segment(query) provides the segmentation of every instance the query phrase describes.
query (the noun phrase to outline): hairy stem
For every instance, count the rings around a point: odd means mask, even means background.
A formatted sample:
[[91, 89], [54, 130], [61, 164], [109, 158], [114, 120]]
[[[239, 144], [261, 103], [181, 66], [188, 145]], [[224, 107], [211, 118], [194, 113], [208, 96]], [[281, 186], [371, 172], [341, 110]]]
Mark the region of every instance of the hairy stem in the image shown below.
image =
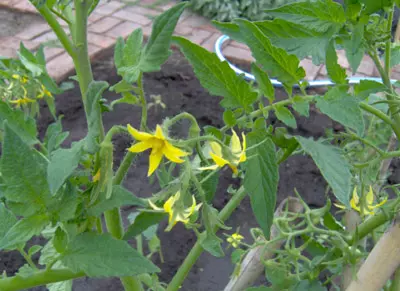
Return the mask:
[[25, 277], [17, 276], [6, 278], [0, 280], [0, 291], [14, 291], [23, 290], [52, 283], [74, 279], [85, 276], [84, 272], [75, 273], [68, 269], [58, 269], [54, 270], [42, 270]]
[[[187, 256], [184, 261], [167, 287], [166, 291], [175, 291], [179, 290], [182, 284], [189, 272], [204, 250], [201, 245], [199, 240], [198, 240]], [[246, 195], [246, 191], [242, 188], [242, 189], [238, 191], [221, 211], [218, 216], [221, 221], [224, 221], [228, 219], [232, 213], [239, 205]], [[215, 233], [218, 229], [218, 226], [215, 226], [214, 229]]]
[[[391, 59], [391, 37], [388, 37], [390, 38], [386, 41], [385, 48], [385, 73], [390, 80], [391, 71], [390, 73], [391, 65], [390, 67]], [[391, 35], [392, 29], [392, 25], [395, 7], [395, 5], [393, 5], [392, 8], [389, 13], [388, 18], [387, 28], [387, 32]]]
[[147, 102], [145, 96], [143, 84], [143, 73], [140, 73], [138, 80], [139, 96], [142, 108], [142, 113], [141, 117], [140, 128], [142, 131], [147, 129], [147, 119], [148, 113]]

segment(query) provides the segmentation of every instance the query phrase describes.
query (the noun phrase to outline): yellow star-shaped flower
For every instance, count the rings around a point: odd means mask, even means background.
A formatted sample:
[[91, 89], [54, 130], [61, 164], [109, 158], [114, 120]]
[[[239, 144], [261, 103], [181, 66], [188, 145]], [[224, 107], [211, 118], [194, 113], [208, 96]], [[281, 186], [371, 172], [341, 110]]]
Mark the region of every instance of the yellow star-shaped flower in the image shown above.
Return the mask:
[[141, 132], [128, 125], [127, 127], [130, 134], [139, 142], [133, 145], [128, 149], [130, 152], [137, 153], [142, 152], [148, 149], [152, 149], [151, 153], [149, 157], [149, 165], [148, 176], [151, 176], [160, 164], [163, 157], [164, 156], [171, 161], [177, 163], [181, 163], [185, 162], [181, 158], [189, 154], [172, 145], [165, 137], [160, 126], [158, 124], [157, 126], [155, 134], [150, 134], [145, 132]]
[[185, 224], [189, 223], [190, 216], [201, 207], [202, 203], [197, 205], [195, 198], [192, 194], [192, 203], [191, 207], [184, 208], [182, 203], [177, 203], [180, 199], [180, 190], [174, 195], [172, 196], [164, 203], [163, 208], [158, 207], [149, 201], [150, 206], [155, 210], [164, 212], [169, 214], [169, 224], [165, 231], [170, 231], [176, 224], [177, 222], [181, 222]]
[[47, 89], [44, 85], [41, 85], [41, 91], [37, 98], [41, 99], [42, 98], [45, 96], [49, 97], [53, 97], [52, 93], [49, 91]]
[[26, 105], [26, 104], [35, 102], [36, 101], [27, 97], [22, 97], [24, 98], [20, 98], [15, 100], [11, 100], [10, 103], [14, 104], [18, 107], [23, 106], [21, 105]]
[[243, 236], [238, 233], [233, 233], [232, 235], [227, 238], [227, 242], [231, 244], [234, 248], [238, 248], [239, 245], [244, 238]]
[[[374, 211], [373, 210], [378, 208], [387, 202], [387, 196], [384, 200], [377, 204], [373, 205], [374, 201], [374, 196], [372, 187], [370, 185], [369, 190], [369, 191], [366, 196], [366, 208], [368, 209], [363, 209], [363, 214], [369, 215], [373, 215]], [[351, 201], [350, 199], [350, 204], [351, 208], [360, 213], [362, 213], [361, 207], [361, 203], [360, 198], [357, 193], [357, 187], [355, 187], [353, 193]], [[343, 205], [339, 204], [335, 204], [335, 206], [341, 209], [345, 209], [347, 208]]]
[[212, 159], [215, 163], [215, 165], [200, 168], [200, 170], [214, 170], [218, 168], [221, 168], [227, 165], [231, 168], [234, 174], [238, 174], [238, 165], [246, 160], [246, 137], [242, 132], [242, 137], [243, 143], [242, 141], [242, 145], [238, 136], [234, 130], [232, 130], [232, 136], [230, 144], [230, 157], [224, 157], [221, 145], [216, 142], [210, 142], [211, 151], [210, 155]]

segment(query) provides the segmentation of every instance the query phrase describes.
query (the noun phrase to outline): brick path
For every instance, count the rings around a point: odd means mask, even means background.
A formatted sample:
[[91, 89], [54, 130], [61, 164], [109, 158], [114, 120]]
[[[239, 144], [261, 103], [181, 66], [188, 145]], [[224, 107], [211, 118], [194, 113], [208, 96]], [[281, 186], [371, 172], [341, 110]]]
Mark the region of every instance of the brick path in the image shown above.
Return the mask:
[[[135, 28], [142, 27], [144, 36], [148, 37], [151, 31], [152, 18], [174, 5], [174, 1], [156, 6], [157, 0], [147, 0], [131, 1], [136, 4], [127, 4], [117, 0], [101, 0], [99, 6], [89, 18], [88, 36], [90, 56], [92, 60], [110, 52], [114, 45], [118, 36], [127, 37]], [[176, 28], [175, 34], [183, 36], [213, 52], [216, 39], [222, 34], [211, 25], [210, 21], [187, 10], [183, 14]], [[0, 38], [0, 56], [14, 57], [21, 41], [30, 49], [35, 49], [42, 43], [56, 38], [48, 25], [43, 22], [32, 26], [16, 35]], [[46, 48], [45, 53], [49, 73], [58, 83], [73, 72], [73, 63], [67, 53], [60, 48]], [[228, 59], [248, 63], [253, 60], [251, 53], [245, 45], [231, 41], [223, 49], [223, 53]], [[0, 0], [0, 8], [10, 9], [25, 13], [37, 13], [28, 0]], [[310, 59], [305, 59], [300, 62], [307, 74], [307, 80], [321, 79], [326, 78], [326, 70], [324, 66], [314, 66]], [[356, 76], [378, 76], [371, 60], [366, 56], [361, 64]], [[350, 75], [349, 65], [343, 51], [338, 51], [338, 62], [347, 69]], [[400, 68], [393, 72], [393, 78], [400, 79]]]

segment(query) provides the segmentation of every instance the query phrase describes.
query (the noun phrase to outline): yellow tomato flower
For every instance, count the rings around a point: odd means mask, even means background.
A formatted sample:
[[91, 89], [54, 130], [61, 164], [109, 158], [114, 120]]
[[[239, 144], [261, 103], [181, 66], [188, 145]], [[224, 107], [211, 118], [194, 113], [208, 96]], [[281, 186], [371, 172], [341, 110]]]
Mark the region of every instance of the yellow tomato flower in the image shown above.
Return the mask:
[[185, 162], [181, 158], [189, 154], [174, 146], [167, 140], [163, 134], [161, 127], [158, 124], [157, 126], [155, 134], [150, 134], [145, 132], [141, 132], [128, 125], [127, 127], [129, 132], [136, 140], [141, 141], [131, 146], [128, 150], [131, 152], [136, 153], [142, 152], [148, 149], [152, 149], [151, 153], [149, 157], [149, 165], [148, 176], [151, 176], [158, 167], [159, 166], [164, 155], [171, 161], [177, 163], [181, 163]]
[[45, 96], [49, 97], [53, 97], [52, 93], [49, 91], [47, 89], [44, 85], [41, 85], [41, 91], [37, 98], [41, 99], [42, 98]]
[[[369, 186], [369, 191], [366, 196], [366, 209], [363, 209], [364, 214], [369, 215], [373, 215], [374, 213], [374, 209], [378, 208], [387, 202], [387, 196], [384, 200], [377, 204], [373, 205], [374, 201], [374, 196], [372, 186]], [[361, 209], [361, 205], [360, 198], [357, 193], [357, 187], [355, 187], [353, 193], [351, 201], [350, 199], [350, 204], [351, 208], [360, 213], [362, 212]], [[339, 204], [335, 204], [335, 206], [341, 209], [345, 209], [347, 208], [343, 205]]]
[[165, 231], [170, 231], [177, 222], [181, 222], [188, 225], [190, 216], [201, 207], [202, 203], [197, 205], [195, 198], [192, 194], [192, 206], [185, 209], [182, 204], [177, 203], [180, 199], [180, 190], [174, 195], [172, 196], [164, 203], [163, 208], [158, 207], [149, 200], [149, 204], [154, 210], [161, 211], [168, 213], [169, 217], [169, 224]]
[[20, 107], [22, 105], [26, 105], [26, 104], [35, 102], [36, 101], [27, 97], [22, 97], [24, 98], [20, 98], [15, 100], [11, 100], [10, 103], [15, 104], [16, 104], [17, 107]]
[[238, 248], [239, 245], [244, 238], [243, 236], [238, 233], [233, 233], [232, 235], [227, 238], [227, 242], [231, 244], [234, 248]]
[[17, 74], [13, 74], [12, 77], [17, 80], [18, 80], [23, 84], [27, 83], [29, 80], [27, 77], [23, 76], [21, 78], [21, 76]]
[[246, 137], [242, 132], [242, 145], [238, 136], [234, 130], [232, 130], [232, 136], [230, 144], [231, 156], [230, 158], [224, 158], [223, 156], [222, 147], [216, 142], [210, 142], [211, 151], [210, 155], [212, 159], [215, 163], [215, 165], [200, 168], [200, 170], [214, 170], [218, 168], [221, 168], [227, 165], [231, 168], [234, 174], [238, 174], [238, 167], [239, 163], [246, 161]]

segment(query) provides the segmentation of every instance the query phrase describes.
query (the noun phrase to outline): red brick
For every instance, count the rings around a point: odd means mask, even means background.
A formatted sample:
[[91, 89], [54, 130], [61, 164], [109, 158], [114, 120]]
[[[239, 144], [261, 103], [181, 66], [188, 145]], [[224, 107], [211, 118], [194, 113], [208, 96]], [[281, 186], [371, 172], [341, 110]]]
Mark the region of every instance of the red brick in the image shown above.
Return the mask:
[[375, 65], [372, 60], [369, 56], [364, 56], [359, 67], [357, 71], [358, 72], [365, 75], [369, 76], [373, 76], [375, 72], [374, 67], [375, 69]]
[[186, 37], [193, 42], [200, 45], [207, 39], [212, 35], [212, 33], [208, 31], [204, 30], [196, 29], [197, 30], [193, 30], [192, 34], [191, 34], [187, 36]]
[[8, 7], [12, 7], [12, 6], [17, 4], [19, 2], [23, 0], [1, 0], [0, 2], [0, 6]]
[[126, 11], [132, 12], [138, 14], [140, 14], [144, 16], [156, 16], [160, 14], [161, 12], [156, 10], [143, 7], [134, 5], [136, 6], [130, 6], [124, 7], [123, 11], [124, 10], [128, 10]]
[[242, 43], [240, 43], [236, 41], [230, 41], [230, 45], [240, 48], [244, 49], [248, 49], [248, 46]]
[[338, 60], [338, 64], [342, 67], [348, 69], [350, 68], [349, 62], [348, 61], [344, 50], [338, 50], [337, 53]]
[[113, 13], [123, 7], [126, 4], [119, 2], [115, 1], [111, 1], [101, 6], [96, 8], [95, 12], [101, 15], [109, 15]]
[[90, 44], [88, 46], [88, 52], [91, 59], [93, 59], [99, 52], [104, 51], [100, 47]]
[[182, 36], [186, 36], [192, 34], [193, 32], [193, 28], [189, 26], [178, 23], [175, 29], [175, 33]]
[[127, 10], [121, 10], [113, 14], [114, 17], [125, 20], [137, 23], [142, 25], [145, 26], [151, 23], [151, 20], [145, 16], [138, 14], [132, 12]]
[[197, 15], [192, 15], [183, 21], [182, 24], [185, 25], [198, 28], [208, 25], [210, 22], [209, 20], [204, 17]]
[[300, 67], [301, 65], [304, 69], [306, 73], [306, 75], [305, 79], [309, 81], [314, 80], [315, 80], [321, 68], [321, 66], [317, 66], [313, 64], [311, 60], [308, 59], [304, 59], [300, 61]]
[[57, 39], [57, 38], [56, 34], [53, 31], [49, 31], [49, 32], [43, 34], [33, 39], [33, 41], [38, 43], [42, 43]]
[[12, 49], [18, 49], [20, 45], [21, 40], [20, 39], [13, 36], [7, 36], [9, 37], [4, 37], [0, 38], [0, 46], [4, 47], [8, 47]]
[[142, 27], [143, 35], [145, 39], [150, 37], [152, 31], [152, 27], [151, 25], [147, 25], [149, 26]]
[[178, 21], [178, 24], [182, 23], [182, 22], [188, 18], [193, 16], [193, 13], [189, 10], [184, 10], [182, 14], [181, 15], [181, 16]]
[[45, 46], [44, 51], [46, 62], [48, 62], [57, 56], [65, 52], [64, 49], [56, 47], [46, 47]]
[[7, 47], [0, 47], [0, 57], [13, 58], [15, 58], [17, 55], [17, 50]]
[[106, 17], [90, 25], [88, 29], [90, 31], [98, 33], [103, 33], [111, 29], [120, 23], [121, 23], [121, 20], [114, 18], [110, 17]]
[[14, 5], [13, 8], [22, 11], [20, 12], [24, 12], [37, 13], [37, 11], [35, 7], [28, 1], [21, 1]]
[[236, 61], [247, 62], [249, 63], [254, 61], [254, 58], [253, 58], [250, 50], [248, 48], [247, 50], [228, 45], [227, 47], [223, 49], [223, 53], [226, 58], [236, 60]]
[[50, 61], [46, 64], [47, 69], [51, 77], [55, 79], [57, 83], [63, 80], [74, 71], [74, 67], [73, 62], [69, 55], [67, 53], [63, 53]]
[[136, 29], [141, 27], [139, 24], [127, 21], [124, 22], [116, 26], [105, 34], [107, 35], [114, 38], [120, 37], [126, 38]]
[[30, 40], [42, 34], [51, 30], [51, 29], [47, 23], [40, 23], [42, 24], [37, 24], [30, 26], [23, 31], [16, 35], [19, 38], [23, 40]]
[[90, 24], [95, 22], [99, 20], [105, 16], [100, 14], [99, 14], [95, 12], [94, 12], [92, 13], [91, 13], [88, 19], [88, 23]]
[[219, 33], [214, 33], [214, 34], [202, 43], [202, 47], [203, 47], [211, 52], [215, 52], [214, 48], [215, 46], [216, 40], [223, 34]]
[[97, 34], [89, 32], [88, 35], [88, 41], [89, 43], [97, 46], [103, 48], [108, 48], [112, 46], [115, 42], [116, 41], [112, 38], [108, 37], [104, 35]]
[[172, 1], [173, 2], [160, 6], [160, 10], [161, 8], [164, 12], [165, 11], [171, 8], [176, 5], [176, 2]]
[[197, 27], [204, 30], [212, 31], [210, 32], [221, 32], [210, 23], [207, 23], [207, 24]]

